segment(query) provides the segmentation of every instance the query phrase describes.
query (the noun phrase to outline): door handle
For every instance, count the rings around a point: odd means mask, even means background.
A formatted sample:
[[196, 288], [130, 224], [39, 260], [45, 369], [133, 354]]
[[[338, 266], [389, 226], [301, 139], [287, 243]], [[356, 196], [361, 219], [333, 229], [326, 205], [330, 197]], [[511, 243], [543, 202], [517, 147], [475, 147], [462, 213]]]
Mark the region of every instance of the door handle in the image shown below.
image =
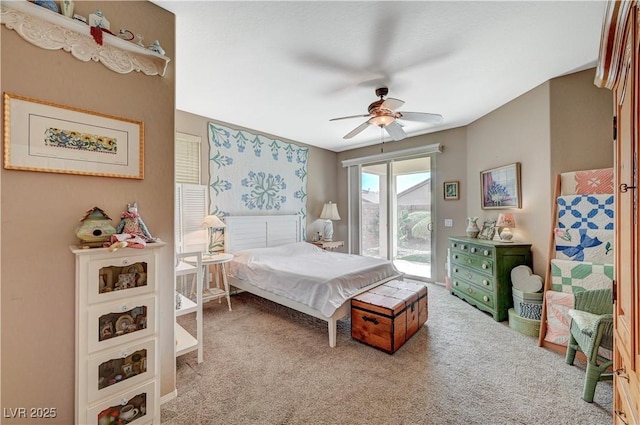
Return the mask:
[[629, 190], [627, 189], [636, 189], [636, 186], [630, 186], [624, 183], [623, 183], [619, 185], [619, 190], [621, 193], [625, 193]]

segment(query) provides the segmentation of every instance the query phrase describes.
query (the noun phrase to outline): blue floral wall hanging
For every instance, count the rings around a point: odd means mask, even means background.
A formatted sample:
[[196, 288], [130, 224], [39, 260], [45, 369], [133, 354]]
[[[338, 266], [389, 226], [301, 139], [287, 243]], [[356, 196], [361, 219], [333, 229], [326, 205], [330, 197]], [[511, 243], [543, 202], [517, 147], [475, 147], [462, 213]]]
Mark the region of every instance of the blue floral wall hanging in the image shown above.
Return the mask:
[[303, 224], [302, 235], [305, 235], [307, 182], [307, 172], [308, 148], [246, 131], [237, 130], [209, 122], [210, 170], [210, 213], [220, 216], [235, 215], [260, 215], [301, 214]]

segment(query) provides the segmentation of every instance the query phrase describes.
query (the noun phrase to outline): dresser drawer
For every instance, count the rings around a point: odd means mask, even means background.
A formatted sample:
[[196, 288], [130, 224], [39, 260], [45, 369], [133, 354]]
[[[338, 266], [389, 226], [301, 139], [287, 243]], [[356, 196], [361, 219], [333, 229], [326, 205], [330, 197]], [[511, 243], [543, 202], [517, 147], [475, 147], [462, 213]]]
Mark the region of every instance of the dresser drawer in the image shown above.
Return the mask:
[[494, 278], [486, 275], [480, 274], [476, 271], [472, 269], [467, 268], [457, 264], [454, 264], [451, 270], [452, 278], [455, 279], [461, 278], [465, 280], [475, 284], [489, 291], [493, 291], [495, 287], [494, 282]]
[[494, 259], [495, 257], [495, 252], [494, 248], [483, 246], [482, 245], [470, 244], [469, 247], [469, 253], [485, 258]]
[[155, 374], [156, 343], [155, 339], [148, 339], [143, 342], [124, 346], [106, 353], [91, 357], [88, 361], [88, 399], [90, 403], [105, 397], [111, 396], [128, 388], [133, 387], [153, 378]]
[[100, 424], [108, 423], [104, 418], [109, 417], [117, 419], [110, 423], [117, 423], [141, 425], [155, 420], [159, 423], [159, 418], [154, 418], [155, 404], [156, 397], [155, 392], [155, 381], [136, 388], [95, 405], [93, 405], [87, 409], [88, 424]]
[[152, 336], [156, 331], [155, 326], [156, 310], [155, 295], [124, 300], [119, 302], [99, 304], [90, 308], [88, 316], [88, 343], [89, 353], [108, 348], [121, 344], [130, 343], [144, 337]]
[[453, 290], [467, 298], [470, 298], [474, 300], [479, 304], [483, 305], [492, 310], [495, 308], [495, 298], [493, 294], [484, 291], [480, 289], [476, 286], [465, 281], [460, 279], [454, 279], [452, 283], [452, 288]]
[[485, 259], [474, 255], [465, 254], [454, 252], [452, 255], [452, 263], [455, 267], [456, 264], [463, 265], [472, 269], [480, 271], [486, 274], [493, 274], [493, 261], [489, 259]]
[[155, 258], [153, 254], [131, 255], [126, 257], [108, 258], [92, 261], [88, 268], [88, 303], [97, 303], [132, 297], [155, 291]]
[[455, 251], [463, 252], [464, 253], [469, 252], [469, 246], [470, 244], [454, 240], [450, 240], [450, 248]]

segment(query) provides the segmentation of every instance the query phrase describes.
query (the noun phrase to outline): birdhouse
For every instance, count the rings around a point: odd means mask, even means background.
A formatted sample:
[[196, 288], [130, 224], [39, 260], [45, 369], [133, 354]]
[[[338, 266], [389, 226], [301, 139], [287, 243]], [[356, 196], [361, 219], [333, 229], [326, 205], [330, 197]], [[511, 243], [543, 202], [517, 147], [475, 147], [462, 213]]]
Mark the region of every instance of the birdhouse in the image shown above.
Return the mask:
[[80, 244], [84, 246], [95, 247], [99, 247], [103, 246], [103, 243], [109, 241], [110, 237], [116, 233], [116, 229], [110, 223], [111, 219], [103, 210], [97, 207], [90, 208], [81, 220], [82, 223], [76, 231], [76, 235], [80, 241]]

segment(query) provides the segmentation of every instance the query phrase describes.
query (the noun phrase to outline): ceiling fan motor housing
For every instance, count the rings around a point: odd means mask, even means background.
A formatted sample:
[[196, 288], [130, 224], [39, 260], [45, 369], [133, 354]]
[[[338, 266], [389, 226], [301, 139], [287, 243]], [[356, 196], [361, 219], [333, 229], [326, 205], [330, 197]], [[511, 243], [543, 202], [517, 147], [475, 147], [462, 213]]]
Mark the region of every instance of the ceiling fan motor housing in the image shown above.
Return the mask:
[[380, 87], [375, 90], [376, 96], [381, 97], [381, 98], [387, 95], [388, 93], [388, 88], [386, 87]]

